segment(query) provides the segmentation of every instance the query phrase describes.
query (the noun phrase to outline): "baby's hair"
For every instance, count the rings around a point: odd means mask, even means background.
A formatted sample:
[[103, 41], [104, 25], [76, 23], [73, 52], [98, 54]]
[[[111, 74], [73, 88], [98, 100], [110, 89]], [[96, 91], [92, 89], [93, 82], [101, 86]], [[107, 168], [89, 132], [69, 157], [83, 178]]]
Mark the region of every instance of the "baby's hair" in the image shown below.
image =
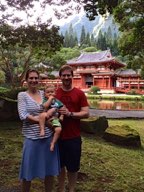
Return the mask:
[[46, 84], [44, 90], [51, 88], [56, 89], [56, 86], [53, 84]]

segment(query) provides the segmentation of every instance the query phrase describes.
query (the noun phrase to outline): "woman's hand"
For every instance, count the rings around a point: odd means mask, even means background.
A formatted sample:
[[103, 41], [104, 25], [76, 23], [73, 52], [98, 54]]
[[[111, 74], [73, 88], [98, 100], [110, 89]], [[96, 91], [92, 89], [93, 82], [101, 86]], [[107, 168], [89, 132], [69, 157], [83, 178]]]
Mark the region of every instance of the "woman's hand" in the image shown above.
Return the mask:
[[27, 118], [27, 121], [28, 119], [29, 123], [34, 124], [38, 124], [39, 122], [39, 116], [37, 116], [29, 115]]

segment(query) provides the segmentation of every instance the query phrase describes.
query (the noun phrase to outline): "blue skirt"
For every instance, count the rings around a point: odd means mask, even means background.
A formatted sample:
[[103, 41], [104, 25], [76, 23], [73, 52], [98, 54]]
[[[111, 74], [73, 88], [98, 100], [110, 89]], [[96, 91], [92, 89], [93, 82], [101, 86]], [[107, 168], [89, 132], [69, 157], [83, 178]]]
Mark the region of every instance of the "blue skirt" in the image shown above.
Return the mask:
[[52, 137], [49, 137], [49, 138], [33, 140], [31, 139], [27, 139], [27, 137], [24, 141], [23, 149], [22, 160], [19, 176], [19, 179], [27, 179], [25, 180], [30, 181], [33, 179], [37, 177], [43, 179], [47, 176], [54, 176], [59, 175], [60, 170], [60, 166], [59, 153], [57, 143], [53, 152], [50, 151], [50, 143], [52, 139]]

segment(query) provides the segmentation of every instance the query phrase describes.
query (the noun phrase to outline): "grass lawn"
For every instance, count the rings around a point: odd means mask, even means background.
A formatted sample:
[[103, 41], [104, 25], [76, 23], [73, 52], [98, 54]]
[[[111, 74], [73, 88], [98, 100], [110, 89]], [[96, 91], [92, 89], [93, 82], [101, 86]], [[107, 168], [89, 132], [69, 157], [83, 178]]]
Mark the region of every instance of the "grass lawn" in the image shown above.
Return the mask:
[[[121, 147], [104, 141], [104, 140], [91, 134], [82, 134], [83, 145], [83, 149], [81, 163], [81, 168], [79, 174], [76, 192], [144, 192], [144, 127], [144, 120], [108, 120], [109, 125], [117, 125], [126, 124], [138, 131], [141, 137], [142, 147], [141, 149], [134, 149]], [[6, 192], [6, 189], [13, 189], [14, 192], [20, 191], [20, 183], [18, 180], [18, 176], [19, 168], [21, 157], [22, 145], [23, 139], [21, 133], [21, 123], [17, 122], [7, 122], [3, 123], [0, 123], [0, 192], [3, 191], [2, 190]], [[42, 180], [36, 179], [32, 184], [32, 192], [44, 192]]]

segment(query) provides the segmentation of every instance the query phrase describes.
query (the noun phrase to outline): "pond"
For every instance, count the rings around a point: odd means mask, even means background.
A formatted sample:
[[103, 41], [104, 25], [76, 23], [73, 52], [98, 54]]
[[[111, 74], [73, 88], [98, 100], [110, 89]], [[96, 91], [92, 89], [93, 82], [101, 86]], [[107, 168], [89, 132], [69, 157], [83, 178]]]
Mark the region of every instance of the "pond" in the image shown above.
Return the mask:
[[140, 101], [127, 101], [123, 100], [119, 101], [105, 100], [88, 100], [90, 107], [91, 108], [101, 109], [106, 110], [144, 110], [144, 102]]

